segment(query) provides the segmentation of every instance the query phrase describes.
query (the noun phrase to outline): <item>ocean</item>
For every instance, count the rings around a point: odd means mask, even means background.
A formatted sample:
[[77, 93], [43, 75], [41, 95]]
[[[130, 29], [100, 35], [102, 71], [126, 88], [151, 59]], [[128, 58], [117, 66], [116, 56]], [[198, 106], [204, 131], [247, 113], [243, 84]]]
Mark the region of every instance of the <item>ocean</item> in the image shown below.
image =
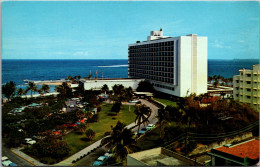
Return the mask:
[[[91, 72], [93, 77], [95, 77], [97, 71], [97, 77], [101, 78], [103, 72], [103, 78], [128, 78], [128, 59], [116, 60], [57, 60], [11, 60], [3, 59], [2, 62], [2, 84], [10, 81], [14, 81], [18, 87], [26, 88], [24, 81], [25, 79], [32, 80], [50, 80], [63, 79], [70, 75], [71, 76], [79, 75], [82, 77], [87, 77]], [[252, 59], [222, 60], [212, 59], [208, 61], [208, 75], [211, 76], [216, 75], [220, 75], [226, 78], [230, 78], [238, 74], [238, 70], [244, 68], [248, 69], [252, 69], [252, 65], [259, 64], [259, 59]], [[51, 86], [51, 90], [53, 91], [55, 86]]]

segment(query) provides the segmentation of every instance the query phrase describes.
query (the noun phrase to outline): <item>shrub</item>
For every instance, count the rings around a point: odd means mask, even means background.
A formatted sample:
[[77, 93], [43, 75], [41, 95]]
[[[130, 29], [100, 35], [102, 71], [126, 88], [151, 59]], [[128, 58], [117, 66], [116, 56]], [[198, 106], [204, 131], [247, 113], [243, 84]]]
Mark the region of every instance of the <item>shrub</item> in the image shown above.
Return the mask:
[[91, 129], [87, 129], [89, 130], [86, 130], [85, 134], [87, 139], [92, 140], [95, 136], [95, 132]]

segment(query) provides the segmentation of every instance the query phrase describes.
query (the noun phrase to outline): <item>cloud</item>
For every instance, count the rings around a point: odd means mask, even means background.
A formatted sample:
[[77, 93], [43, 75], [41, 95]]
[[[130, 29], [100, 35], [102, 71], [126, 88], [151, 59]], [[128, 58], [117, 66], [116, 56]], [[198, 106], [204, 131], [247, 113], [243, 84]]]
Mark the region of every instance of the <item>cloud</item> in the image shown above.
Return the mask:
[[73, 55], [76, 56], [87, 56], [88, 55], [88, 51], [77, 51], [79, 52], [74, 52]]
[[246, 42], [243, 40], [238, 40], [238, 42], [242, 43]]
[[212, 42], [212, 46], [218, 48], [224, 48], [229, 49], [232, 47], [224, 44], [224, 43], [217, 40], [215, 40], [213, 44]]

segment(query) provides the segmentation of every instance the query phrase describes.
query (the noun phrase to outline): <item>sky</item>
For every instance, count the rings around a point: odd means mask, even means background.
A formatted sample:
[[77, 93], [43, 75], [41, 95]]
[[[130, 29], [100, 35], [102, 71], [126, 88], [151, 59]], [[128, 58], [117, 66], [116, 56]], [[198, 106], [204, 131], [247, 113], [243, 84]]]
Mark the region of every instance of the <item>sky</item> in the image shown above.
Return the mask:
[[75, 2], [69, 1], [6, 1], [2, 3], [2, 59], [128, 59], [128, 44], [134, 43], [139, 40], [144, 42], [152, 30], [160, 30], [161, 27], [165, 36], [178, 36], [190, 34], [196, 34], [208, 37], [208, 59], [259, 59], [259, 6], [258, 2], [250, 1], [221, 1], [217, 2], [207, 1], [196, 2], [164, 1], [144, 1], [140, 2], [134, 1], [109, 1], [79, 1]]

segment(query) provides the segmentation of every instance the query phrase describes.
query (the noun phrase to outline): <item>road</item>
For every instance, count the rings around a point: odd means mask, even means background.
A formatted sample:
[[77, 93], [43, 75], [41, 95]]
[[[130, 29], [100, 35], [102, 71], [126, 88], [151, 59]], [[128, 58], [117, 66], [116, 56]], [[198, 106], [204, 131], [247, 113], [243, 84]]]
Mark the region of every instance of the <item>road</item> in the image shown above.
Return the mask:
[[[104, 155], [109, 149], [109, 148], [104, 146], [97, 149], [97, 150], [91, 153], [85, 157], [75, 163], [74, 166], [92, 166], [93, 162], [100, 156]], [[140, 99], [141, 103], [146, 105], [151, 108], [152, 112], [150, 117], [149, 119], [149, 123], [154, 124], [156, 124], [157, 120], [156, 116], [158, 112], [158, 107], [146, 100]], [[136, 127], [132, 129], [133, 132], [137, 132], [138, 131], [138, 127]], [[143, 128], [147, 126], [142, 124], [140, 127], [141, 130]]]
[[10, 159], [9, 160], [15, 163], [19, 166], [33, 166], [32, 164], [23, 159], [12, 152], [2, 144], [2, 156], [6, 156]]

